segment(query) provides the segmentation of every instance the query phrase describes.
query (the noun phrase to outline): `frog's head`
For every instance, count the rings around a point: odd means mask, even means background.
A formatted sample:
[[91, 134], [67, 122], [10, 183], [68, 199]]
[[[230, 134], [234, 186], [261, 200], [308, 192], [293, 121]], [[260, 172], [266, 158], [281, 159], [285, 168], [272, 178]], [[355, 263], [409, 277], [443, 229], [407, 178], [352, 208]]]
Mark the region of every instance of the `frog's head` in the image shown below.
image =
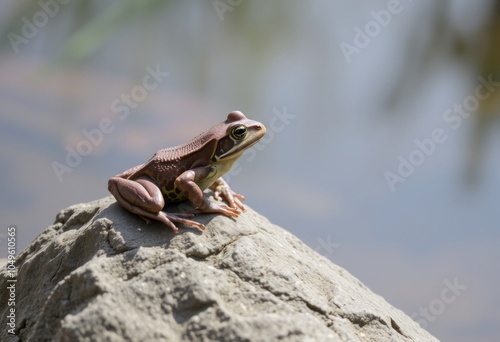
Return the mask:
[[248, 119], [246, 117], [241, 111], [232, 111], [228, 116], [226, 120], [217, 126], [216, 125], [219, 137], [216, 149], [212, 159], [214, 161], [221, 161], [233, 159], [236, 159], [244, 153], [248, 149], [259, 141], [263, 137], [266, 132], [265, 126], [260, 122]]

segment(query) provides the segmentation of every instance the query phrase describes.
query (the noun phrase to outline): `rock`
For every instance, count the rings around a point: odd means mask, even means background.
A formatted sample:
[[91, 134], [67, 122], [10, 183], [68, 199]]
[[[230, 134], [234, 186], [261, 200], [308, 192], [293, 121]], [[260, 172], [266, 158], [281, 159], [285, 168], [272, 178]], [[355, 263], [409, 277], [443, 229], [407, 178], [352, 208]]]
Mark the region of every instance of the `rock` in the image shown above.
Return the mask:
[[[58, 214], [55, 223], [44, 231], [16, 260], [17, 270], [15, 318], [17, 339], [25, 341], [162, 341], [423, 341], [438, 341], [402, 312], [394, 308], [343, 269], [312, 250], [292, 235], [250, 209], [236, 220], [220, 215], [198, 215], [194, 218], [208, 226], [204, 232], [182, 226], [178, 235], [160, 223], [146, 225], [142, 219], [125, 211], [110, 197], [88, 203], [71, 206]], [[1, 302], [7, 303], [7, 274], [5, 269], [0, 272]], [[1, 305], [2, 326], [0, 340], [7, 340], [6, 318], [8, 307]], [[187, 211], [189, 204], [182, 203], [172, 211]]]

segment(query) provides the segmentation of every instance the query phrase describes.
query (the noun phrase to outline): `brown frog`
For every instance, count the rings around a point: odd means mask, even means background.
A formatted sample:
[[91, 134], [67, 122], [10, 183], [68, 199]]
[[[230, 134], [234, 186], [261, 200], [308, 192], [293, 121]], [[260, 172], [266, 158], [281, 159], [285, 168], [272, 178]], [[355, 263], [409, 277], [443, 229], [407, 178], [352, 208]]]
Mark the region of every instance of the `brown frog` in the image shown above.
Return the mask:
[[[198, 222], [189, 219], [196, 213], [219, 213], [235, 218], [245, 209], [242, 203], [243, 196], [232, 191], [226, 182], [221, 178], [244, 152], [259, 141], [266, 132], [265, 126], [259, 122], [247, 119], [245, 115], [238, 111], [233, 111], [228, 115], [226, 120], [194, 138], [185, 144], [170, 148], [160, 150], [147, 162], [127, 170], [111, 178], [108, 183], [108, 189], [120, 205], [129, 211], [139, 215], [149, 223], [151, 219], [163, 222], [177, 233], [178, 229], [174, 223], [178, 223], [196, 227], [202, 230], [206, 227]], [[166, 204], [184, 200], [189, 200], [197, 206], [196, 210], [189, 213], [167, 213], [162, 210]], [[216, 200], [225, 199], [228, 204], [211, 201], [204, 197], [203, 191], [208, 188], [212, 190]]]

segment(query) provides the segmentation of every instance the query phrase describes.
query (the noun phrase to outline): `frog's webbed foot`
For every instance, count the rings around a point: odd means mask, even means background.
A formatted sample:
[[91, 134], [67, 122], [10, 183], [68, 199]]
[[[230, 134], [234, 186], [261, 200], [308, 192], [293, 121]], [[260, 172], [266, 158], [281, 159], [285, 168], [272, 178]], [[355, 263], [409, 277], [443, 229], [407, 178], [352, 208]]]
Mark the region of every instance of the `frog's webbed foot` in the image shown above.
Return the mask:
[[[194, 213], [166, 213], [161, 211], [156, 215], [155, 215], [154, 219], [166, 224], [176, 233], [178, 232], [178, 229], [173, 222], [195, 227], [201, 230], [205, 230], [206, 227], [202, 224], [192, 220], [187, 219], [194, 217]], [[138, 215], [145, 220], [146, 224], [151, 224], [150, 216]]]
[[205, 226], [198, 222], [187, 219], [192, 217], [195, 215], [192, 213], [168, 213], [161, 211], [156, 213], [147, 211], [141, 208], [137, 207], [127, 208], [132, 212], [139, 215], [143, 219], [144, 219], [147, 225], [151, 224], [151, 219], [159, 221], [167, 225], [176, 233], [180, 230], [177, 227], [174, 223], [178, 223], [197, 228], [201, 230], [205, 230]]
[[175, 231], [173, 232], [178, 232], [178, 229], [173, 222], [183, 224], [189, 226], [195, 227], [201, 230], [205, 230], [206, 227], [202, 224], [198, 222], [191, 220], [187, 219], [187, 217], [192, 217], [195, 215], [191, 213], [174, 214], [162, 212], [158, 212], [161, 217], [160, 221], [165, 223]]
[[191, 211], [188, 212], [192, 214], [207, 213], [219, 213], [229, 217], [236, 218], [240, 215], [241, 211], [236, 208], [230, 207], [227, 205], [222, 203], [218, 203], [212, 202], [207, 201], [202, 207], [198, 207], [195, 209]]
[[217, 200], [226, 200], [231, 208], [237, 209], [238, 208], [244, 212], [247, 211], [242, 202], [242, 201], [246, 200], [244, 196], [233, 191], [225, 181], [221, 178], [220, 178], [209, 187], [214, 193], [214, 198]]

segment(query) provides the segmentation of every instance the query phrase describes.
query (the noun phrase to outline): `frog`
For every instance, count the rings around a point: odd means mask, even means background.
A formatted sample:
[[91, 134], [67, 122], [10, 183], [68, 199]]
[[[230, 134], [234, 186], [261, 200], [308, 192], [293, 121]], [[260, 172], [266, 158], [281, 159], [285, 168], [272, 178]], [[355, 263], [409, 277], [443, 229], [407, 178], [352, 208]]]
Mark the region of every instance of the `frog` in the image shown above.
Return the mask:
[[[260, 141], [266, 132], [266, 128], [262, 123], [249, 119], [240, 111], [231, 111], [225, 120], [184, 144], [159, 150], [146, 162], [131, 168], [109, 179], [107, 188], [122, 208], [141, 217], [149, 224], [154, 220], [161, 222], [171, 228], [176, 234], [179, 230], [177, 224], [194, 227], [203, 230], [207, 227], [191, 218], [200, 213], [218, 213], [235, 219], [246, 210], [243, 202], [246, 198], [232, 190], [222, 176], [228, 172], [242, 154]], [[195, 209], [184, 213], [171, 213], [163, 210], [166, 206], [187, 200], [195, 204]], [[205, 189], [212, 190], [214, 200], [205, 197]]]

